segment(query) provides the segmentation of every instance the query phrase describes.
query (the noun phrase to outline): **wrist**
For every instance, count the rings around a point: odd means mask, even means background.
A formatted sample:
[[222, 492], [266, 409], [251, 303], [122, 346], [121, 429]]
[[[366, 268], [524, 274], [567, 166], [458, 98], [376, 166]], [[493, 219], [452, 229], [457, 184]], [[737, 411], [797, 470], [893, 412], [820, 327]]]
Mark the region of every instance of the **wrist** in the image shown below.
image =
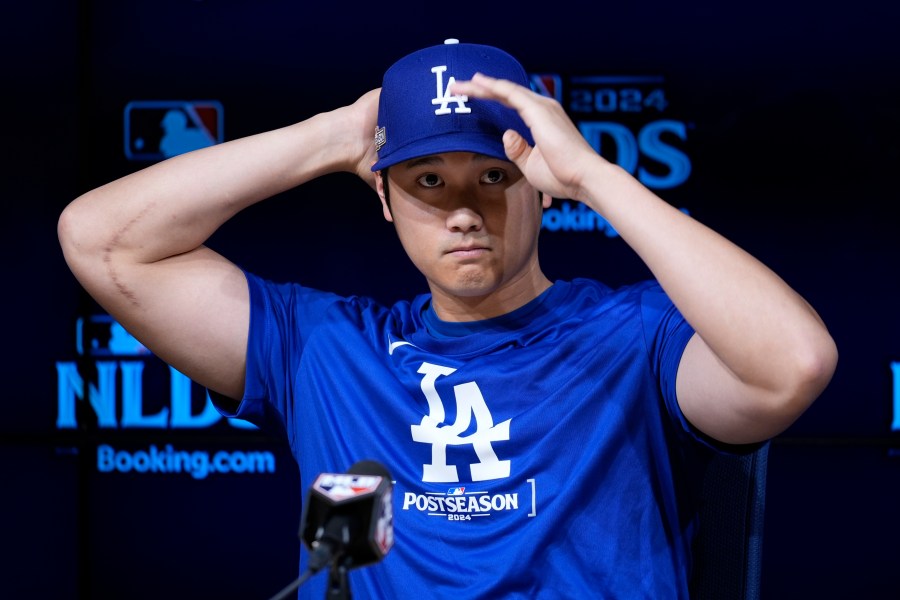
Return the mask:
[[614, 190], [620, 183], [623, 176], [628, 176], [627, 172], [618, 165], [598, 155], [583, 171], [584, 175], [579, 186], [581, 194], [579, 199], [594, 210], [599, 212], [599, 206], [605, 198], [614, 196]]
[[291, 126], [293, 164], [299, 177], [304, 181], [330, 173], [352, 170], [352, 136], [348, 135], [346, 124], [347, 119], [342, 117], [340, 109], [317, 114], [301, 122]]

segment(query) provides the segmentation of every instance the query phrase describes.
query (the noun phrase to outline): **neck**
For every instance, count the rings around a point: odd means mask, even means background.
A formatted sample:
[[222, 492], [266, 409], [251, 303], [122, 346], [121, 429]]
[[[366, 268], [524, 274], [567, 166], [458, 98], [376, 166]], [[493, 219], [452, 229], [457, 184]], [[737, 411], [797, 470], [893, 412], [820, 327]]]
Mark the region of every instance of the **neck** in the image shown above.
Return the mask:
[[437, 316], [444, 321], [456, 322], [475, 321], [497, 317], [513, 311], [533, 300], [549, 288], [553, 284], [538, 268], [536, 271], [482, 295], [460, 296], [431, 284], [432, 305]]

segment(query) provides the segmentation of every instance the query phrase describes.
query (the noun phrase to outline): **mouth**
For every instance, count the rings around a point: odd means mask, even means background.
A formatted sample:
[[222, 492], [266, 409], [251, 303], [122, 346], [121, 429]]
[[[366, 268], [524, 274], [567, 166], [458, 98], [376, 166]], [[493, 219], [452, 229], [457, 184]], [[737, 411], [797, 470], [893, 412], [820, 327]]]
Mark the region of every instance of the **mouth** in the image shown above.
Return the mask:
[[491, 251], [490, 248], [482, 245], [472, 244], [467, 244], [453, 247], [446, 251], [445, 254], [459, 259], [465, 259], [478, 258]]

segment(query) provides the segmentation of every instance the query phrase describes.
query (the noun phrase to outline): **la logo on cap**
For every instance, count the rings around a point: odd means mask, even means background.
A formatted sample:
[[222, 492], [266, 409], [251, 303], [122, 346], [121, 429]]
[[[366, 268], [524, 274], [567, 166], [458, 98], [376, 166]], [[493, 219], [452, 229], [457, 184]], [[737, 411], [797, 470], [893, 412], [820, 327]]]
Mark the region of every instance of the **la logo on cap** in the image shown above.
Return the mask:
[[471, 109], [464, 103], [468, 101], [467, 95], [450, 95], [449, 89], [455, 81], [454, 77], [450, 76], [445, 89], [443, 86], [443, 74], [447, 69], [446, 65], [432, 67], [431, 72], [436, 74], [436, 97], [432, 99], [432, 105], [441, 105], [435, 111], [435, 115], [451, 114], [451, 110], [448, 106], [450, 102], [456, 102], [457, 106], [452, 112], [459, 113], [470, 113]]
[[[443, 74], [447, 69], [446, 65], [432, 67], [431, 72], [436, 75], [436, 97], [432, 99], [432, 105], [439, 105], [439, 108], [435, 110], [435, 115], [442, 115], [451, 113], [449, 106], [449, 102], [455, 102], [457, 105], [453, 112], [462, 114], [471, 113], [471, 109], [464, 103], [468, 101], [467, 95], [450, 95], [449, 89], [455, 81], [455, 77], [450, 76], [445, 89], [443, 82]], [[444, 41], [446, 45], [459, 43], [457, 39], [450, 38]]]

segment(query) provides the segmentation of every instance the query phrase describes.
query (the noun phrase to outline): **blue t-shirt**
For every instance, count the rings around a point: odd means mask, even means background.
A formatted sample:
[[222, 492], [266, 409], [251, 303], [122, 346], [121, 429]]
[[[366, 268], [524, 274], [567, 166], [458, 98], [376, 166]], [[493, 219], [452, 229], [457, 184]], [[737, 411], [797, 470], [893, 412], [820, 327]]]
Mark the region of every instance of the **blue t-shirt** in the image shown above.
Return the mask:
[[[251, 307], [245, 394], [234, 416], [283, 431], [300, 468], [301, 481], [307, 486], [322, 472], [342, 473], [359, 460], [375, 460], [386, 466], [395, 481], [393, 500], [395, 546], [381, 562], [349, 571], [351, 592], [358, 598], [687, 598], [695, 509], [691, 497], [693, 479], [708, 446], [688, 424], [676, 403], [675, 379], [681, 355], [693, 331], [655, 281], [613, 289], [592, 280], [558, 281], [528, 305], [501, 317], [473, 323], [442, 323], [431, 310], [429, 294], [386, 307], [368, 298], [342, 297], [293, 284], [272, 283], [248, 273]], [[298, 589], [301, 598], [322, 598], [327, 578], [321, 572]], [[306, 565], [306, 551], [301, 552], [301, 571]]]

